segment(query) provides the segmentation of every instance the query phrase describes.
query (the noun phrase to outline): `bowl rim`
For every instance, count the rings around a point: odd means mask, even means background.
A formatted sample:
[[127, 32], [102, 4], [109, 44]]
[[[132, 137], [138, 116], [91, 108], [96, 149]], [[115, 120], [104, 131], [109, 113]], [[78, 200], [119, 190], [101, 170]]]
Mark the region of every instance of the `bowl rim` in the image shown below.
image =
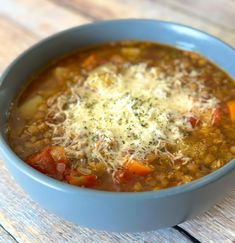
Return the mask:
[[[189, 183], [164, 189], [154, 191], [132, 192], [113, 192], [79, 187], [59, 181], [41, 173], [27, 164], [16, 155], [5, 140], [2, 132], [0, 132], [0, 150], [3, 156], [5, 163], [6, 164], [10, 163], [23, 173], [23, 174], [28, 176], [32, 179], [50, 188], [68, 193], [85, 194], [91, 194], [95, 196], [109, 197], [130, 198], [142, 199], [151, 198], [158, 198], [171, 196], [184, 193], [198, 189], [216, 181], [235, 170], [235, 158], [219, 169], [209, 174]], [[93, 22], [70, 28], [64, 30], [51, 35], [41, 40], [28, 48], [15, 58], [6, 69], [5, 69], [0, 78], [0, 91], [1, 89], [1, 84], [16, 63], [33, 50], [39, 47], [45, 43], [61, 36], [69, 32], [75, 31], [92, 26], [94, 27], [99, 25], [131, 22], [143, 22], [156, 23], [165, 26], [173, 26], [177, 28], [182, 28], [186, 30], [194, 31], [216, 41], [225, 48], [229, 49], [229, 51], [234, 52], [235, 57], [235, 50], [233, 47], [216, 37], [198, 29], [186, 25], [168, 21], [149, 19], [140, 19], [134, 18], [132, 19], [125, 19], [105, 20]]]

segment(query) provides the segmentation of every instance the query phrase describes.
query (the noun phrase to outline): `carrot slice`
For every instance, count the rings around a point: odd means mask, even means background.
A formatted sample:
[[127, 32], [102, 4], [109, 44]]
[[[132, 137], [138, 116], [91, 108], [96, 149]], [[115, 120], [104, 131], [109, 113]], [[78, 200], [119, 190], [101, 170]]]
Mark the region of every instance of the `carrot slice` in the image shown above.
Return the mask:
[[[126, 156], [124, 160], [125, 160], [124, 167], [116, 171], [115, 172], [113, 175], [114, 181], [117, 183], [124, 183], [131, 180], [136, 176], [144, 176], [149, 174], [155, 170], [151, 167], [138, 160], [131, 158], [133, 157], [127, 156]], [[147, 155], [144, 161], [147, 162], [151, 162], [155, 160], [157, 156], [155, 154], [151, 153]]]
[[126, 164], [126, 169], [130, 172], [136, 175], [143, 176], [150, 174], [152, 171], [153, 173], [153, 168], [149, 166], [142, 163], [141, 161], [133, 159], [130, 159]]
[[75, 175], [68, 175], [67, 174], [66, 179], [68, 182], [69, 183], [73, 185], [80, 186], [90, 187], [94, 186], [95, 183], [97, 179], [97, 176], [93, 175], [73, 176]]
[[229, 111], [230, 117], [232, 122], [235, 122], [235, 100], [231, 100], [227, 102], [227, 106]]

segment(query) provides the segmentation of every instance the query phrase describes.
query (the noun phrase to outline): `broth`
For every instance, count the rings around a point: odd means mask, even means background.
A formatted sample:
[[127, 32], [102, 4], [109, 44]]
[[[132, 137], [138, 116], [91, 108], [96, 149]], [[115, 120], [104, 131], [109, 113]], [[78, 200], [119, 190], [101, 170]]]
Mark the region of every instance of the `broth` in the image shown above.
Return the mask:
[[226, 73], [199, 54], [153, 43], [125, 41], [101, 45], [74, 52], [50, 64], [31, 79], [29, 83], [15, 99], [10, 112], [8, 135], [10, 145], [19, 157], [34, 168], [47, 175], [64, 182], [79, 186], [108, 191], [145, 191], [158, 190], [187, 183], [204, 176], [218, 169], [231, 160], [235, 155], [235, 83]]

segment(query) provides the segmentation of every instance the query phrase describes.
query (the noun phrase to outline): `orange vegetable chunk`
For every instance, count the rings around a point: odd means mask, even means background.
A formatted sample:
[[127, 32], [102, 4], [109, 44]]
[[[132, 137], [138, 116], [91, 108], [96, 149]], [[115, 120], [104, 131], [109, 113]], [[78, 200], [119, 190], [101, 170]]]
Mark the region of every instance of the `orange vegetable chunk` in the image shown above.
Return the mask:
[[141, 161], [133, 159], [130, 159], [126, 164], [126, 169], [130, 172], [136, 175], [143, 176], [150, 174], [154, 169], [149, 166], [142, 163]]
[[83, 61], [82, 66], [84, 68], [89, 69], [93, 68], [93, 66], [97, 63], [97, 59], [96, 55], [92, 54], [90, 55]]
[[97, 179], [97, 176], [93, 175], [88, 175], [76, 176], [72, 175], [68, 175], [67, 174], [66, 179], [69, 183], [73, 185], [80, 186], [90, 187], [94, 186], [95, 183]]
[[227, 102], [227, 105], [229, 112], [231, 120], [231, 121], [235, 123], [235, 100], [231, 100]]

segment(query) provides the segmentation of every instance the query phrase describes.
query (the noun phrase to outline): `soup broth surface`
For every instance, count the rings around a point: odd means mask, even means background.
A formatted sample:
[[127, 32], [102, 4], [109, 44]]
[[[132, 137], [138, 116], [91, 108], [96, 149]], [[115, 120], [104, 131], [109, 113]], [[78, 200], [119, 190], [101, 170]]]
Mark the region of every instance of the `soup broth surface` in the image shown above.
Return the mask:
[[49, 176], [73, 185], [101, 190], [112, 191], [132, 192], [158, 190], [187, 183], [204, 176], [218, 169], [235, 157], [235, 82], [223, 71], [203, 57], [196, 53], [154, 43], [126, 41], [100, 45], [72, 53], [50, 64], [37, 74], [35, 74], [13, 102], [9, 117], [8, 136], [10, 145], [17, 155], [32, 167]]

